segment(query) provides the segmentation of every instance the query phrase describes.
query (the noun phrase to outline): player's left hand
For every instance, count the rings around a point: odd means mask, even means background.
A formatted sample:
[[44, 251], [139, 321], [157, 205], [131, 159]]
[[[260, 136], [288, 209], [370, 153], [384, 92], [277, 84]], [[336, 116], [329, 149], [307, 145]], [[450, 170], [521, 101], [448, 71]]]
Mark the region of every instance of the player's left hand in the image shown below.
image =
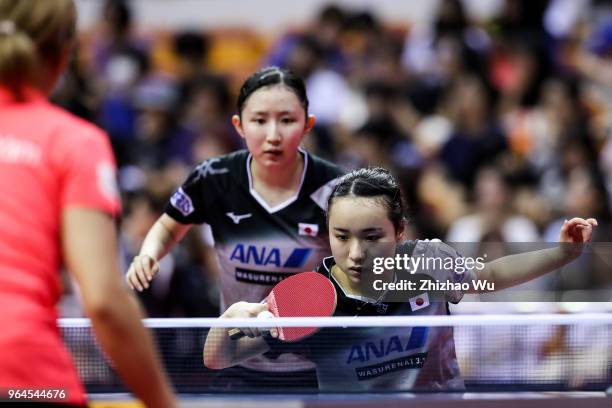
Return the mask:
[[565, 220], [560, 232], [559, 242], [562, 243], [584, 244], [591, 241], [594, 228], [598, 226], [597, 220], [593, 218], [585, 219], [576, 217], [569, 220]]

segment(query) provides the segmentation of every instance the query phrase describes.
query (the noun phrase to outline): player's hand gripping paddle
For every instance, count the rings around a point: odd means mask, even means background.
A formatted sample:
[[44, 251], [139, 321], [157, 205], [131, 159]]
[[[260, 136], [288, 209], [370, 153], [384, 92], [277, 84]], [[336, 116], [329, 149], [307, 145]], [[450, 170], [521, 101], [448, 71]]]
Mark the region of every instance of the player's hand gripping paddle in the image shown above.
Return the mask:
[[[303, 272], [291, 276], [276, 284], [266, 299], [269, 311], [276, 317], [325, 317], [330, 316], [334, 313], [336, 306], [336, 291], [331, 281], [322, 274], [315, 272]], [[291, 342], [299, 340], [314, 333], [319, 328], [313, 327], [278, 327], [278, 338], [283, 341]], [[245, 336], [241, 329], [232, 329], [227, 332], [231, 339], [235, 340]]]

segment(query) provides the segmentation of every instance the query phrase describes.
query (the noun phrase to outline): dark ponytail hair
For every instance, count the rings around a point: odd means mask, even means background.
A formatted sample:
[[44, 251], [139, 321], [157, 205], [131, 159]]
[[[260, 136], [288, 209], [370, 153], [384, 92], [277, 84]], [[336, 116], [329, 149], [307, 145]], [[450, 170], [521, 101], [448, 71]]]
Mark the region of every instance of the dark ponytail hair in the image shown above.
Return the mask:
[[388, 217], [394, 227], [396, 232], [401, 229], [405, 221], [405, 208], [406, 208], [402, 194], [397, 182], [389, 170], [379, 167], [374, 168], [364, 168], [353, 171], [341, 177], [330, 195], [328, 199], [327, 207], [328, 221], [334, 199], [347, 196], [356, 197], [368, 197], [379, 198], [387, 210]]
[[308, 101], [305, 84], [301, 78], [289, 70], [273, 66], [264, 68], [256, 72], [245, 81], [240, 90], [237, 105], [237, 110], [239, 117], [249, 97], [257, 90], [263, 87], [281, 84], [292, 90], [296, 94], [305, 112], [307, 118], [308, 114]]
[[76, 34], [76, 11], [73, 0], [0, 0], [0, 84], [8, 89], [19, 99], [23, 99], [23, 93], [28, 87], [41, 88], [50, 85], [45, 83], [47, 72], [57, 67], [63, 54], [65, 47], [73, 42]]

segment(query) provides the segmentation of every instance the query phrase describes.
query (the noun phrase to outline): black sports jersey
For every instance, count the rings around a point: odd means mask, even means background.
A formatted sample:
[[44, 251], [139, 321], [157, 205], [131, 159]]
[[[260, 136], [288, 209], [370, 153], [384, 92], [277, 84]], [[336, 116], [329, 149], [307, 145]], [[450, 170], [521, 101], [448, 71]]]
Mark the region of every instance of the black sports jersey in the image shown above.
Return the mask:
[[[454, 346], [452, 327], [370, 327], [366, 328], [324, 328], [305, 340], [294, 343], [282, 342], [267, 335], [263, 337], [271, 348], [266, 357], [272, 358], [279, 353], [293, 353], [302, 354], [315, 363], [320, 390], [343, 392], [350, 390], [375, 391], [442, 390], [464, 390], [464, 384], [460, 374]], [[316, 271], [331, 279], [337, 294], [337, 305], [334, 316], [392, 315], [396, 316], [421, 315], [443, 315], [449, 313], [447, 301], [458, 302], [464, 293], [452, 291], [445, 293], [446, 300], [431, 301], [438, 296], [428, 292], [417, 291], [414, 298], [407, 302], [385, 302], [384, 299], [365, 301], [345, 292], [330, 272], [336, 263], [332, 257], [327, 257]], [[427, 241], [412, 241], [398, 247], [398, 253], [410, 253], [414, 256], [443, 257], [459, 257], [458, 253], [446, 244]], [[437, 279], [460, 281], [469, 281], [475, 277], [472, 270], [458, 276], [447, 270], [438, 270], [417, 273]]]
[[[245, 149], [225, 156], [209, 159], [198, 165], [185, 182], [173, 195], [166, 209], [166, 213], [179, 222], [187, 224], [210, 223], [215, 243], [216, 253], [220, 265], [221, 303], [222, 311], [237, 301], [258, 302], [265, 298], [274, 284], [286, 277], [297, 272], [313, 270], [322, 259], [330, 254], [325, 215], [327, 199], [342, 171], [336, 166], [300, 149], [305, 162], [301, 183], [297, 195], [273, 208], [269, 207], [253, 188], [250, 169], [251, 155]], [[296, 365], [296, 361], [286, 363]]]

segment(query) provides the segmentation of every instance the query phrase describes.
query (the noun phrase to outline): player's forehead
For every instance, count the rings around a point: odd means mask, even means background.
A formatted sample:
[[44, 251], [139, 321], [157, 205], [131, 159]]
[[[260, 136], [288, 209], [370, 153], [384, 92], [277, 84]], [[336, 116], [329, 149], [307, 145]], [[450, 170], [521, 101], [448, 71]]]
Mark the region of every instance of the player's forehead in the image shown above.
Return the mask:
[[292, 89], [282, 84], [275, 84], [262, 87], [254, 91], [249, 97], [246, 102], [243, 110], [243, 114], [274, 113], [300, 113], [304, 110], [298, 97]]
[[332, 200], [329, 210], [329, 226], [331, 230], [359, 231], [364, 232], [378, 230], [385, 230], [389, 228], [393, 228], [392, 222], [389, 218], [387, 209], [384, 200], [380, 197], [369, 197], [346, 196], [342, 197], [337, 197]]

